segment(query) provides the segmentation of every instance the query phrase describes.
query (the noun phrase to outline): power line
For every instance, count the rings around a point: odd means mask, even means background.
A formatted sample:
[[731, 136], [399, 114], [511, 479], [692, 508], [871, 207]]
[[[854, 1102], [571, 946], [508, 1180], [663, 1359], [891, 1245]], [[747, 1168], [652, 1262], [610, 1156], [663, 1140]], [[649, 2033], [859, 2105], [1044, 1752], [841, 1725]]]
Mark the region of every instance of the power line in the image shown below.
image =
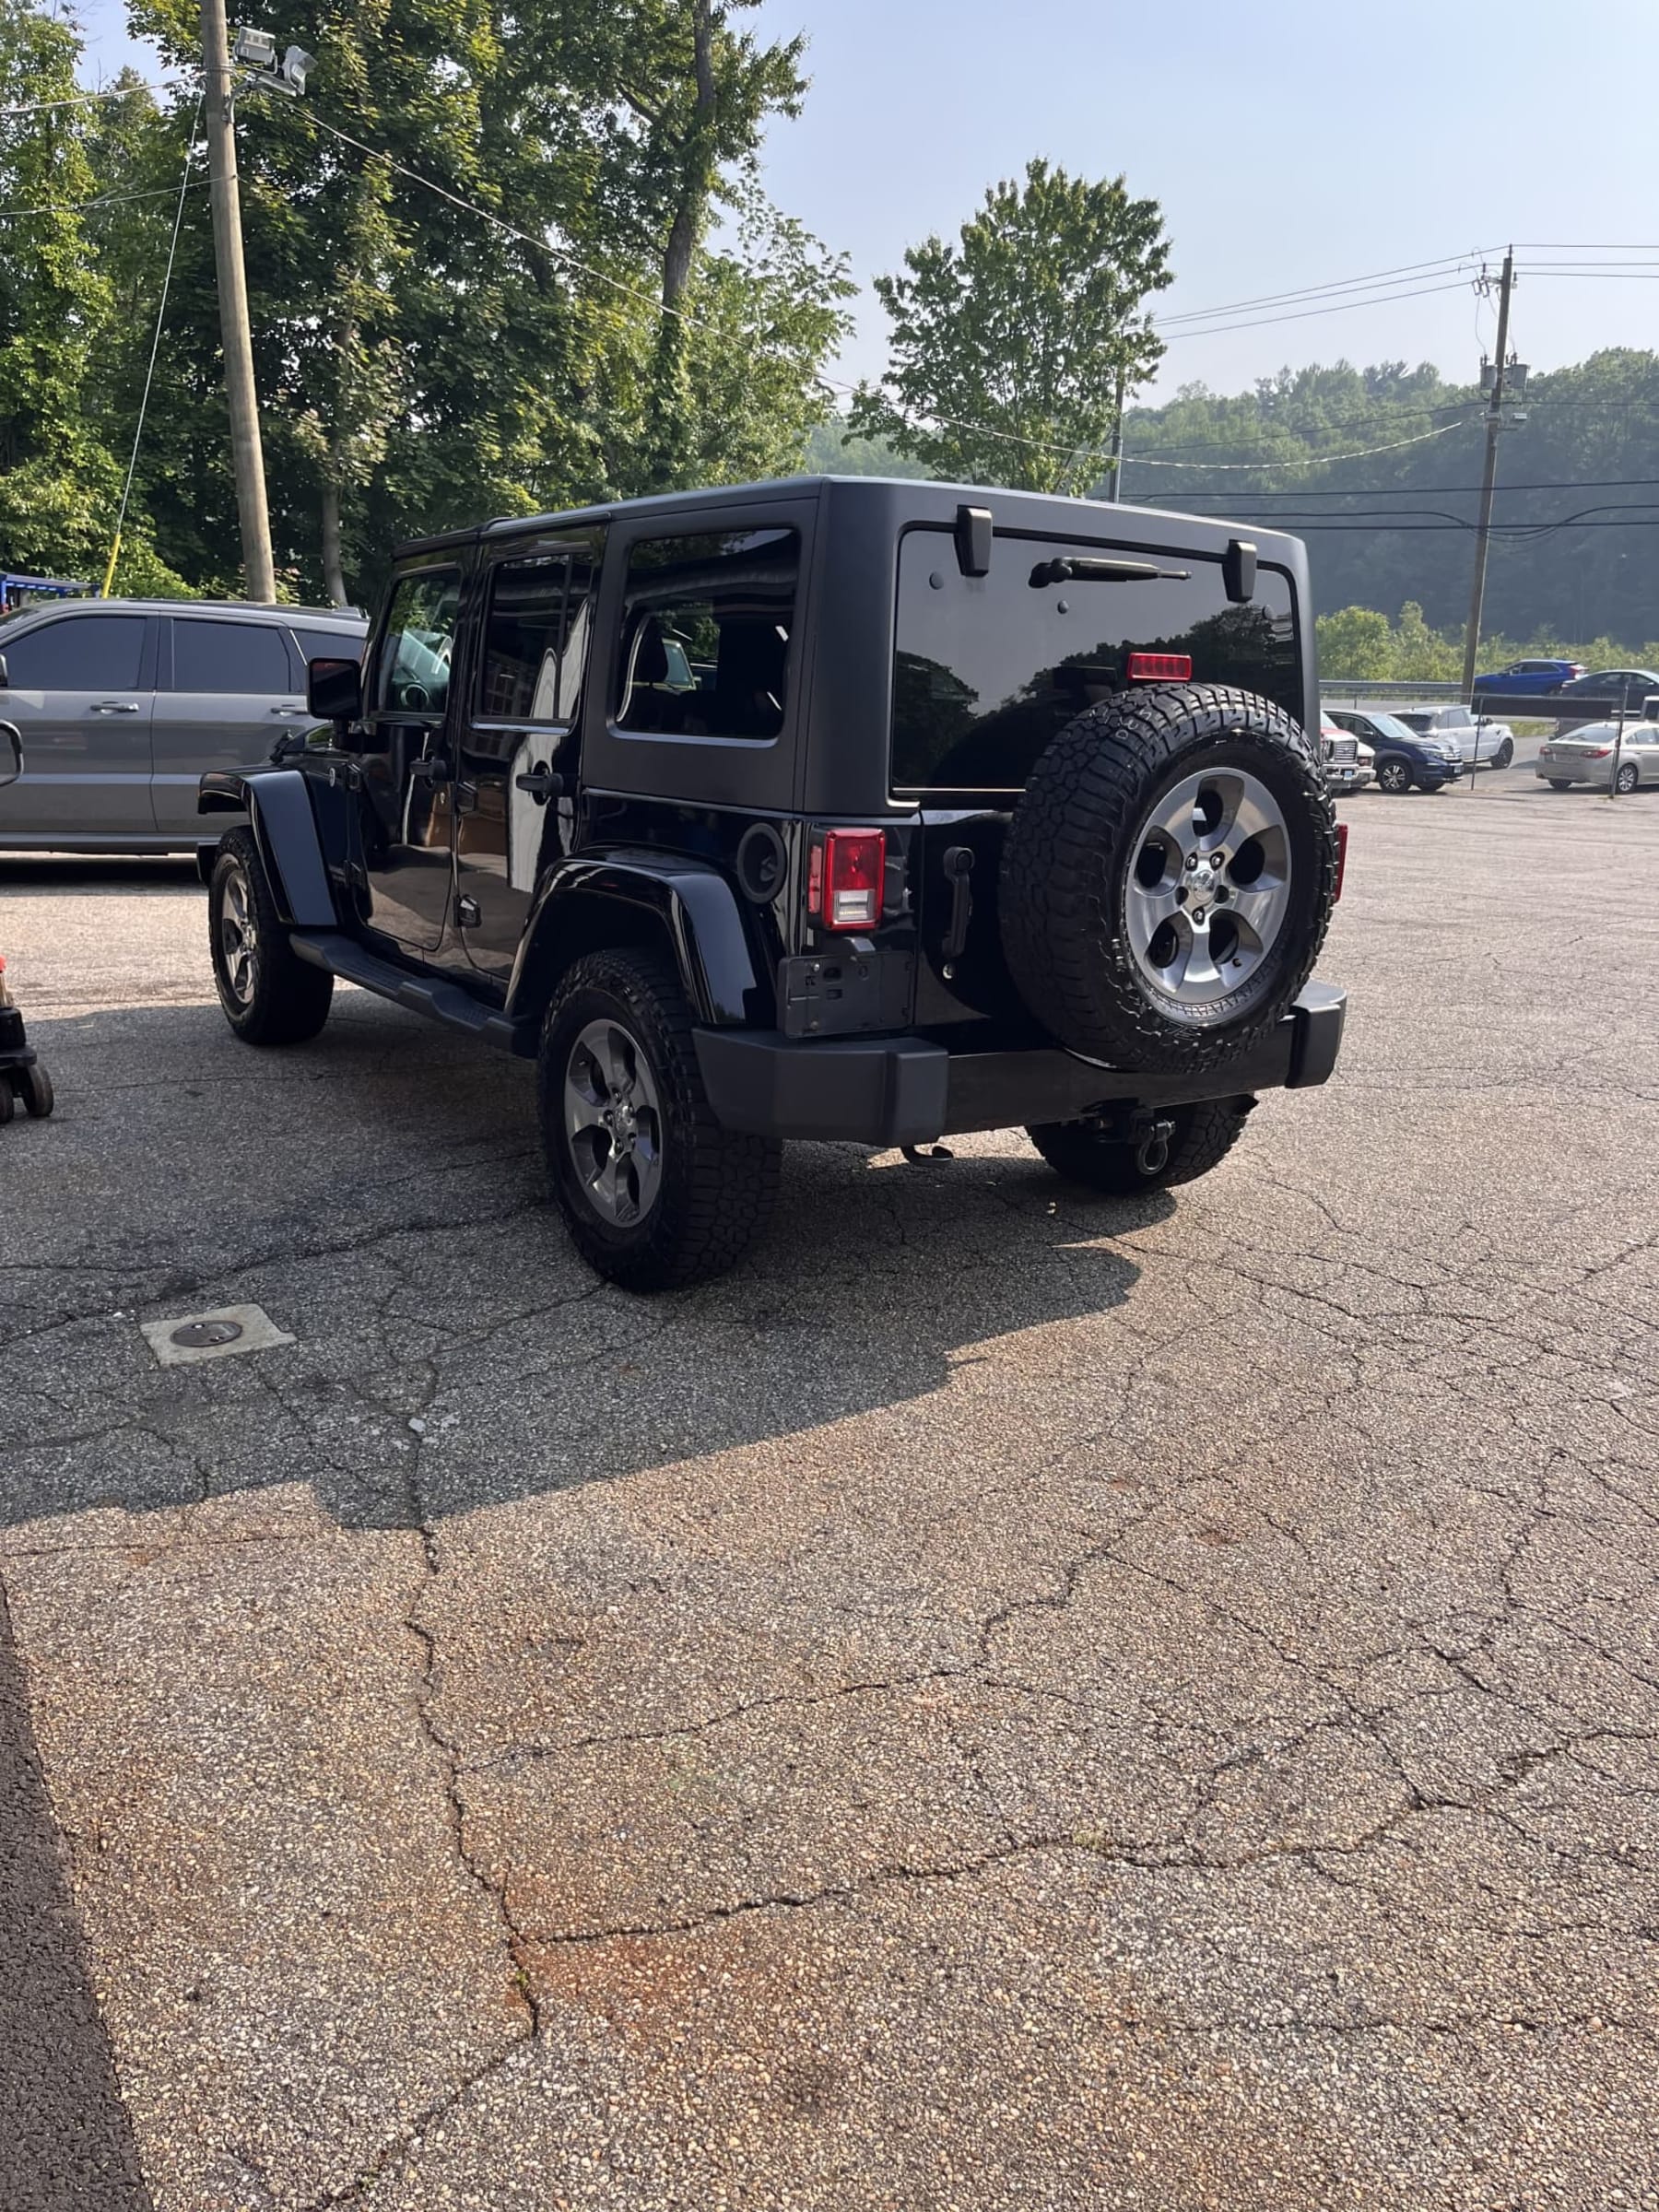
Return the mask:
[[1483, 257], [1479, 253], [1440, 257], [1437, 261], [1412, 265], [1362, 277], [1355, 277], [1218, 305], [1209, 310], [1186, 311], [1153, 319], [1159, 327], [1265, 307], [1297, 304], [1309, 300], [1393, 283], [1404, 276], [1444, 273], [1471, 265]]
[[[0, 218], [87, 211], [132, 201], [171, 196], [177, 188], [171, 186], [127, 192], [101, 194], [82, 201], [61, 203], [43, 203], [0, 208]], [[193, 181], [198, 186], [206, 182], [205, 178]]]
[[1342, 300], [1294, 312], [1245, 321], [1224, 323], [1201, 329], [1185, 329], [1169, 332], [1168, 342], [1266, 327], [1292, 321], [1304, 320], [1359, 308], [1394, 303], [1453, 290], [1465, 290], [1467, 285], [1462, 280], [1447, 284], [1430, 285], [1366, 298]]
[[0, 109], [0, 122], [29, 114], [48, 112], [66, 108], [91, 104], [127, 97], [137, 93], [177, 88], [181, 80], [143, 81], [102, 91], [88, 93], [53, 100], [29, 103]]

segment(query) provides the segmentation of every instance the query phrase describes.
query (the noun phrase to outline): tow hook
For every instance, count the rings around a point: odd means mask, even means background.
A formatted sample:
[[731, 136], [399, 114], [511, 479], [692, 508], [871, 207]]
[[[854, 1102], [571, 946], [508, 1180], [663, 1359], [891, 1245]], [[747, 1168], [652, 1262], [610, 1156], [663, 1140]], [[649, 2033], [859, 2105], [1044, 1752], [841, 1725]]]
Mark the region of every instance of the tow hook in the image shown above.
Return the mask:
[[1161, 1172], [1168, 1163], [1174, 1125], [1171, 1121], [1165, 1119], [1152, 1122], [1141, 1137], [1135, 1153], [1135, 1166], [1142, 1174], [1152, 1176]]

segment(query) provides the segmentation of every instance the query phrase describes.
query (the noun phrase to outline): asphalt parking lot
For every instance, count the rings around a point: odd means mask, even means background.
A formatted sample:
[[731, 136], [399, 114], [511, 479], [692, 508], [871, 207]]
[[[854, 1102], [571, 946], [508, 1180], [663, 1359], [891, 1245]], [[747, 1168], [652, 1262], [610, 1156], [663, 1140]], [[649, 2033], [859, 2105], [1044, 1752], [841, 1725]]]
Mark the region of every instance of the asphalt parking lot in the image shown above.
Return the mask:
[[[770, 1241], [723, 1284], [648, 1304], [595, 1285], [545, 1203], [527, 1075], [353, 992], [312, 1046], [262, 1055], [235, 1043], [213, 1003], [194, 875], [167, 864], [0, 863], [0, 947], [59, 1093], [56, 1117], [0, 1130], [0, 2206], [123, 2212], [787, 2207], [791, 2212], [1585, 2207], [1659, 2206], [1659, 796], [1555, 795], [1517, 771], [1434, 798], [1353, 798], [1347, 888], [1320, 971], [1354, 994], [1346, 1056], [1328, 1090], [1268, 1099], [1227, 1165], [1184, 1193], [1131, 1206], [1070, 1194], [1017, 1135], [962, 1141], [949, 1163], [798, 1147]], [[139, 1323], [253, 1300], [294, 1343], [196, 1366], [158, 1367]]]

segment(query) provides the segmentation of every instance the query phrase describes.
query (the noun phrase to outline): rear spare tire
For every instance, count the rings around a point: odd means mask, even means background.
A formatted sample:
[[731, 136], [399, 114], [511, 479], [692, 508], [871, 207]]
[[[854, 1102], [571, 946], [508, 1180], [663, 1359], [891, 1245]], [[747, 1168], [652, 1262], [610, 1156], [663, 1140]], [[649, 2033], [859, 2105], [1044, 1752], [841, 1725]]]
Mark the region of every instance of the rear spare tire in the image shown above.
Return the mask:
[[1122, 1067], [1193, 1071], [1223, 1065], [1273, 1029], [1308, 978], [1324, 935], [1335, 888], [1338, 840], [1318, 749], [1288, 712], [1260, 697], [1227, 687], [1195, 684], [1105, 701], [1075, 719], [1039, 759], [1015, 811], [1005, 846], [999, 894], [1004, 948], [1011, 976], [1031, 1013], [1064, 1044], [1079, 1054]]

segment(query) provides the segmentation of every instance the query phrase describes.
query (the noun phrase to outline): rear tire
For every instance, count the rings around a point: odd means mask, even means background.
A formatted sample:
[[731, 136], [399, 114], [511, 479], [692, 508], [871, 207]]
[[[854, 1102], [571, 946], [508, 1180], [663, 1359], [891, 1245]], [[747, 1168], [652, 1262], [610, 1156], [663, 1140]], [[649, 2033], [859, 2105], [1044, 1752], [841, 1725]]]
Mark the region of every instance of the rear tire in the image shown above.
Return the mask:
[[1493, 765], [1500, 769], [1507, 769], [1512, 765], [1514, 756], [1514, 748], [1512, 741], [1507, 738], [1501, 742], [1493, 758]]
[[1561, 792], [1569, 790], [1572, 787], [1571, 780], [1566, 780], [1550, 778], [1547, 780], [1551, 789], [1558, 792]]
[[1135, 1143], [1114, 1138], [1087, 1122], [1029, 1125], [1027, 1135], [1044, 1160], [1065, 1179], [1103, 1194], [1124, 1196], [1193, 1181], [1219, 1164], [1241, 1135], [1254, 1100], [1223, 1100], [1169, 1109], [1158, 1117], [1175, 1124], [1163, 1165], [1148, 1170], [1141, 1166]]
[[1621, 764], [1616, 782], [1616, 789], [1619, 794], [1628, 794], [1635, 791], [1639, 782], [1639, 771], [1634, 763]]
[[32, 1118], [47, 1118], [52, 1113], [54, 1102], [53, 1087], [47, 1072], [37, 1059], [20, 1071], [20, 1095], [27, 1113]]
[[0, 1071], [0, 1126], [4, 1126], [13, 1120], [16, 1109], [15, 1098], [9, 1076], [4, 1071]]
[[538, 1106], [544, 1146], [556, 1194], [575, 1244], [596, 1273], [629, 1290], [651, 1293], [712, 1278], [736, 1264], [764, 1226], [775, 1198], [782, 1147], [777, 1141], [724, 1129], [714, 1117], [704, 1090], [692, 1036], [691, 1013], [671, 962], [649, 951], [619, 949], [588, 955], [575, 962], [561, 980], [545, 1019], [538, 1062]]
[[334, 986], [333, 975], [300, 960], [291, 948], [288, 931], [278, 916], [257, 844], [249, 830], [236, 830], [223, 839], [209, 880], [210, 947], [216, 985], [223, 1010], [235, 1035], [253, 1046], [284, 1046], [306, 1041], [319, 1032], [328, 1017]]

